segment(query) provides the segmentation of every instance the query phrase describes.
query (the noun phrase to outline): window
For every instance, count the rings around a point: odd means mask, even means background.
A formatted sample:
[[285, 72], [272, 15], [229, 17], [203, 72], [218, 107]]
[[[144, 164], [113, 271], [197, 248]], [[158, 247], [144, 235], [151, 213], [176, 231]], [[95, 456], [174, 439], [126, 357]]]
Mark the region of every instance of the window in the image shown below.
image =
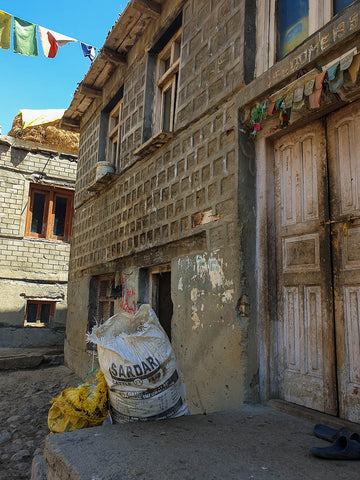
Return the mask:
[[304, 41], [307, 37], [311, 35], [331, 20], [332, 16], [340, 13], [343, 9], [352, 4], [355, 0], [263, 0], [259, 5], [257, 11], [258, 18], [257, 23], [257, 45], [259, 45], [256, 61], [256, 75], [258, 76], [269, 68], [278, 60], [284, 57]]
[[24, 326], [33, 326], [38, 327], [49, 326], [54, 315], [55, 309], [55, 302], [49, 301], [42, 301], [28, 300], [26, 307]]
[[[116, 275], [114, 274], [95, 276], [90, 279], [89, 292], [88, 326], [87, 327], [88, 331], [91, 332], [94, 326], [100, 325], [106, 321], [112, 316], [114, 315], [114, 309], [116, 300], [121, 298], [122, 294], [122, 284], [115, 286], [116, 280]], [[96, 350], [96, 346], [92, 343], [88, 343], [86, 348], [90, 351]]]
[[301, 0], [297, 2], [293, 0], [279, 0], [278, 17], [278, 58], [282, 58], [308, 37], [308, 22], [309, 0]]
[[107, 161], [113, 164], [116, 171], [119, 171], [121, 164], [120, 159], [121, 143], [122, 117], [122, 104], [123, 100], [121, 99], [114, 108], [110, 111], [109, 116], [107, 143]]
[[180, 45], [181, 29], [179, 29], [158, 55], [157, 62], [157, 71], [156, 75], [157, 83], [157, 90], [155, 110], [155, 131], [173, 132], [174, 126], [176, 100], [177, 84], [180, 59]]
[[173, 304], [171, 296], [171, 264], [165, 264], [152, 267], [148, 269], [140, 269], [139, 274], [139, 294], [138, 299], [140, 304], [150, 304], [152, 308], [155, 312], [158, 318], [160, 323], [168, 336], [169, 340], [171, 340], [171, 327], [173, 312]]
[[25, 235], [29, 237], [68, 241], [70, 237], [72, 217], [73, 213], [73, 201], [74, 191], [36, 184], [31, 184], [30, 189], [28, 205], [28, 211], [26, 223]]

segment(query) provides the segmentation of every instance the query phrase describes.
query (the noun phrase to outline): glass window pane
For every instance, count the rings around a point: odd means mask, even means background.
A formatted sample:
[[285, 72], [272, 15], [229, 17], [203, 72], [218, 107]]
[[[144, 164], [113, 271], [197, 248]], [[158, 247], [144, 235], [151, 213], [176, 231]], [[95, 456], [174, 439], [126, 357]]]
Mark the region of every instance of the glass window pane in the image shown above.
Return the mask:
[[49, 324], [50, 315], [50, 311], [51, 305], [49, 304], [42, 304], [41, 307], [41, 312], [40, 319], [41, 323], [48, 324]]
[[33, 202], [33, 207], [31, 224], [30, 231], [32, 233], [41, 234], [42, 232], [44, 212], [45, 202], [45, 194], [38, 193], [34, 193]]
[[308, 20], [309, 4], [308, 0], [300, 0], [296, 2], [292, 0], [279, 0], [278, 5], [278, 57], [281, 58], [290, 52], [303, 41], [308, 37]]
[[171, 97], [172, 89], [170, 88], [164, 92], [163, 97], [163, 130], [166, 131], [170, 131], [171, 108]]
[[345, 8], [355, 2], [353, 1], [355, 0], [334, 0], [334, 15], [338, 13]]
[[55, 204], [55, 212], [53, 230], [53, 235], [58, 236], [64, 236], [65, 230], [65, 223], [67, 203], [67, 198], [60, 197], [56, 197]]
[[38, 305], [34, 303], [28, 303], [27, 308], [27, 322], [30, 323], [36, 323], [37, 309]]

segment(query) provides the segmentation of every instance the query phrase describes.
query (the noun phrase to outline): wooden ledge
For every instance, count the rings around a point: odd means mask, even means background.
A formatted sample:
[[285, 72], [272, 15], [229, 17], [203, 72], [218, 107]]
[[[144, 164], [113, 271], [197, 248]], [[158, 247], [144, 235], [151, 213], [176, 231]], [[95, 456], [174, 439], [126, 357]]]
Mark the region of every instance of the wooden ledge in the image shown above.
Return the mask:
[[173, 133], [162, 131], [152, 137], [139, 147], [133, 151], [133, 155], [143, 158], [148, 155], [154, 152], [166, 144], [173, 137]]

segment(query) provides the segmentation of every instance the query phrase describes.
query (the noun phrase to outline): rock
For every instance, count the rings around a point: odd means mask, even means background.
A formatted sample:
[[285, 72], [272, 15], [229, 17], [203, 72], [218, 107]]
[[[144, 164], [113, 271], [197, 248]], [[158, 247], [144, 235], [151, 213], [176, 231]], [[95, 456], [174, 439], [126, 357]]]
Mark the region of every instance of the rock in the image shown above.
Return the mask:
[[17, 452], [11, 457], [11, 461], [19, 462], [19, 461], [24, 459], [25, 458], [29, 457], [31, 454], [29, 450], [21, 450]]
[[6, 431], [0, 432], [0, 445], [1, 445], [7, 442], [11, 439], [12, 436], [11, 436], [10, 432]]
[[46, 463], [42, 455], [35, 455], [32, 462], [31, 475], [31, 480], [46, 480]]
[[12, 416], [7, 419], [7, 423], [11, 424], [12, 423], [16, 423], [20, 421], [21, 419], [22, 418], [18, 415], [14, 415], [16, 416]]

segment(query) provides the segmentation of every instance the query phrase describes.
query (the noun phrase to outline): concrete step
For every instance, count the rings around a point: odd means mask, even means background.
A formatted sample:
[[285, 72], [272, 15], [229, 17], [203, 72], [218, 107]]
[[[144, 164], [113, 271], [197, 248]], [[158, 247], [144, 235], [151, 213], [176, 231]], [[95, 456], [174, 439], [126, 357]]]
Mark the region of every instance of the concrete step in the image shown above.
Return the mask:
[[16, 349], [10, 348], [0, 348], [0, 370], [17, 369], [22, 369], [35, 368], [39, 366], [44, 366], [59, 365], [64, 363], [63, 347], [42, 347], [38, 348], [23, 348], [25, 349], [17, 348]]
[[47, 480], [182, 480], [208, 480], [219, 479], [234, 480], [263, 479], [290, 480], [345, 480], [359, 478], [359, 463], [323, 460], [313, 456], [308, 449], [313, 446], [325, 447], [330, 444], [313, 436], [313, 423], [262, 405], [246, 405], [242, 409], [203, 415], [196, 415], [154, 422], [140, 422], [96, 427], [48, 436], [45, 443], [44, 456], [47, 467]]

